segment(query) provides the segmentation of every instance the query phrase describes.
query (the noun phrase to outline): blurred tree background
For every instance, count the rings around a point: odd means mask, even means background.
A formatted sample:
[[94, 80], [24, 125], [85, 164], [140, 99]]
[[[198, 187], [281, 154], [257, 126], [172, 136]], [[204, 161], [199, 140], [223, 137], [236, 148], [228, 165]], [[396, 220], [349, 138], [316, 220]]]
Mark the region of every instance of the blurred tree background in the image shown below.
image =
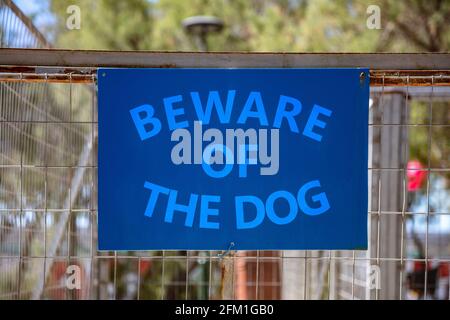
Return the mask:
[[[54, 47], [72, 49], [197, 51], [196, 41], [183, 30], [182, 21], [187, 17], [199, 15], [210, 15], [222, 19], [226, 27], [221, 33], [211, 35], [207, 38], [209, 51], [291, 52], [447, 52], [450, 47], [450, 0], [412, 0], [408, 1], [388, 0], [162, 0], [47, 0], [55, 21], [44, 30], [51, 36]], [[163, 294], [169, 298], [184, 298], [185, 291], [183, 282], [189, 273], [189, 282], [203, 284], [189, 287], [189, 296], [203, 299], [208, 297], [208, 280], [213, 279], [213, 297], [217, 297], [220, 275], [216, 272], [219, 268], [209, 268], [206, 255], [200, 264], [191, 259], [169, 259], [164, 265], [161, 257], [180, 256], [188, 252], [149, 252], [149, 257], [140, 259], [134, 266], [127, 261], [117, 261], [118, 284], [118, 296], [128, 298], [129, 283], [138, 280], [126, 278], [135, 275], [138, 267], [141, 271], [142, 285], [140, 294], [142, 298], [158, 298]], [[409, 137], [410, 158], [419, 160], [426, 166], [430, 163], [430, 168], [448, 168], [450, 163], [450, 131], [448, 126], [436, 127], [429, 133], [427, 126], [411, 131]], [[428, 124], [431, 116], [433, 124], [448, 124], [450, 119], [449, 101], [435, 102], [431, 112], [427, 102], [410, 100], [410, 124]], [[71, 5], [78, 5], [81, 10], [81, 28], [72, 30], [66, 28], [67, 8]], [[370, 15], [367, 10], [370, 5], [379, 5], [382, 25], [380, 29], [369, 29], [366, 22]], [[66, 90], [53, 90], [47, 95], [57, 101], [69, 96]], [[76, 94], [81, 106], [89, 103], [90, 91]], [[48, 101], [57, 112], [67, 106], [67, 101], [60, 103]], [[50, 141], [55, 145], [68, 144], [61, 140]], [[30, 149], [29, 157], [38, 155], [36, 150]], [[450, 178], [448, 171], [446, 178], [447, 191]], [[428, 150], [429, 134], [431, 134], [431, 146]], [[107, 282], [115, 277], [111, 272]], [[80, 107], [79, 113], [89, 109]], [[15, 188], [11, 177], [11, 191]], [[81, 114], [76, 117], [84, 118], [88, 116]], [[19, 145], [17, 153], [23, 149]], [[431, 158], [427, 159], [429, 149]]]
[[[186, 1], [164, 0], [130, 0], [126, 1], [106, 0], [51, 0], [50, 8], [58, 20], [54, 28], [55, 46], [74, 49], [143, 50], [198, 51], [195, 40], [183, 30], [182, 21], [189, 16], [206, 15], [219, 17], [226, 25], [221, 33], [210, 35], [207, 39], [208, 51], [289, 52], [447, 52], [450, 47], [450, 1], [438, 0], [413, 0], [409, 1], [387, 0], [264, 0], [194, 0]], [[409, 132], [409, 149], [410, 159], [418, 159], [425, 167], [444, 168], [449, 167], [450, 133], [448, 126], [434, 127], [431, 133], [425, 126]], [[450, 119], [449, 101], [436, 102], [431, 112], [426, 102], [412, 99], [410, 103], [409, 124], [428, 124], [431, 116], [433, 124], [448, 124]], [[65, 27], [67, 17], [66, 8], [72, 4], [80, 5], [81, 12], [81, 30], [70, 30]], [[376, 5], [380, 7], [381, 29], [371, 29], [367, 28], [367, 20], [373, 12], [367, 10], [370, 5]], [[185, 274], [184, 261], [166, 271], [167, 281]], [[145, 295], [156, 298], [159, 294], [154, 286], [147, 286]], [[167, 295], [178, 296], [176, 288], [167, 288]], [[204, 297], [207, 291], [197, 288], [199, 297]], [[448, 189], [450, 174], [443, 174]], [[429, 134], [431, 134], [431, 147], [428, 149]], [[146, 282], [153, 277], [148, 275]], [[431, 207], [431, 211], [440, 209]], [[211, 275], [205, 274], [206, 279]]]
[[[181, 20], [194, 15], [210, 15], [222, 19], [226, 25], [222, 33], [210, 35], [207, 40], [209, 51], [290, 52], [448, 52], [450, 47], [450, 1], [440, 0], [335, 0], [192, 0], [188, 1], [166, 0], [130, 0], [126, 1], [104, 0], [50, 0], [50, 8], [58, 19], [54, 30], [56, 41], [55, 46], [76, 49], [145, 50], [197, 51], [195, 41], [183, 29]], [[449, 163], [449, 131], [447, 127], [434, 128], [431, 150], [430, 167], [440, 168]], [[427, 152], [428, 130], [411, 131], [410, 150], [411, 158], [420, 160], [424, 165], [428, 164]], [[64, 26], [67, 18], [66, 7], [75, 3], [81, 7], [81, 30], [69, 30]], [[412, 123], [426, 123], [430, 116], [423, 102], [412, 101], [410, 116]], [[432, 112], [433, 123], [449, 123], [450, 109], [447, 102], [442, 102], [443, 106], [436, 104]], [[381, 29], [371, 29], [367, 28], [367, 20], [373, 13], [367, 9], [373, 4], [380, 8]]]
[[[80, 49], [159, 50], [196, 51], [193, 40], [182, 30], [181, 21], [187, 17], [197, 15], [210, 15], [218, 17], [224, 21], [226, 27], [221, 34], [210, 36], [208, 46], [212, 51], [261, 51], [312, 52], [326, 51], [341, 52], [375, 52], [448, 51], [450, 43], [450, 1], [438, 0], [414, 0], [408, 1], [386, 0], [264, 0], [195, 0], [185, 1], [163, 0], [130, 0], [126, 1], [104, 0], [50, 0], [50, 7], [57, 19], [55, 30], [57, 47]], [[67, 6], [77, 4], [81, 10], [81, 30], [70, 30], [65, 27]], [[379, 5], [381, 17], [381, 29], [367, 29], [366, 21], [372, 12], [367, 13], [368, 5]]]

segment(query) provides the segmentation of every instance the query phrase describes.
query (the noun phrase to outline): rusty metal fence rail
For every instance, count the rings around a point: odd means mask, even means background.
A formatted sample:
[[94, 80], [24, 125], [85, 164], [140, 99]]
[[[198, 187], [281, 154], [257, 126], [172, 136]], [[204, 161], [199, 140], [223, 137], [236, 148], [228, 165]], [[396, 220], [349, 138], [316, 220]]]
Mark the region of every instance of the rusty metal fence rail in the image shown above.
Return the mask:
[[[402, 55], [201, 54], [181, 53], [81, 52], [75, 51], [0, 49], [0, 299], [346, 299], [449, 299], [450, 285], [450, 56], [446, 54]], [[339, 67], [363, 66], [371, 67], [371, 97], [369, 105], [369, 251], [234, 251], [223, 257], [216, 251], [124, 251], [98, 252], [97, 246], [97, 115], [95, 70], [98, 66], [185, 67]]]

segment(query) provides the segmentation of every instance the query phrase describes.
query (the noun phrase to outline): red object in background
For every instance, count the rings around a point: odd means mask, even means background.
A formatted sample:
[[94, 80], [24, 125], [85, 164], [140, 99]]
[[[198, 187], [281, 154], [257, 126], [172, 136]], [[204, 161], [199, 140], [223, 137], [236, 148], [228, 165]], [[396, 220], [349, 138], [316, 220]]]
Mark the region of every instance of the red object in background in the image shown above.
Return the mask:
[[439, 277], [442, 278], [448, 278], [449, 276], [450, 267], [450, 263], [441, 263], [439, 267]]
[[141, 260], [140, 263], [140, 270], [141, 274], [145, 274], [152, 266], [152, 262], [150, 261], [145, 260]]
[[422, 164], [417, 160], [412, 160], [407, 162], [407, 177], [408, 181], [407, 188], [409, 192], [417, 191], [421, 186], [423, 182], [426, 178], [427, 174]]

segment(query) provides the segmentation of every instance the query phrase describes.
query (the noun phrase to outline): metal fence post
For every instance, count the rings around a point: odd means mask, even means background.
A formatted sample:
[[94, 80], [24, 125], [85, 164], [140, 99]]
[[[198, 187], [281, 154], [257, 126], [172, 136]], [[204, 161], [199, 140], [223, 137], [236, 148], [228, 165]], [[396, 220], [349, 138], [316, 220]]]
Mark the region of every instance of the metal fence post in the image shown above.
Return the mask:
[[[404, 143], [408, 144], [407, 126], [401, 126], [407, 122], [407, 107], [405, 107], [405, 96], [403, 92], [384, 93], [384, 97], [381, 99], [382, 103], [379, 107], [380, 115], [379, 119], [380, 129], [373, 137], [373, 161], [372, 166], [378, 174], [377, 178], [372, 179], [372, 186], [373, 198], [378, 194], [379, 215], [376, 223], [371, 223], [371, 234], [377, 237], [371, 236], [371, 257], [381, 269], [379, 296], [376, 292], [371, 298], [390, 299], [397, 299], [399, 295], [398, 284], [400, 280], [399, 261], [386, 261], [386, 258], [398, 259], [400, 255], [400, 243], [397, 236], [401, 234], [401, 223], [398, 214], [383, 214], [387, 212], [401, 212], [403, 203], [403, 171], [407, 158]], [[385, 258], [380, 261], [380, 257]]]

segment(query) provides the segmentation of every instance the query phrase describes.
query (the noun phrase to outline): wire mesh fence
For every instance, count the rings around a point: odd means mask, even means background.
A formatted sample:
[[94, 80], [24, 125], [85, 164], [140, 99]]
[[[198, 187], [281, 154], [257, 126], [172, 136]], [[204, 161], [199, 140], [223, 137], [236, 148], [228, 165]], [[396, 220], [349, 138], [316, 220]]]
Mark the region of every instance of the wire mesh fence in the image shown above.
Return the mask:
[[[226, 297], [236, 299], [449, 299], [450, 231], [450, 144], [450, 87], [442, 84], [450, 83], [447, 73], [424, 76], [419, 79], [407, 73], [378, 72], [372, 79], [369, 127], [369, 249], [365, 251], [240, 251], [221, 257], [219, 251], [177, 251], [101, 252], [97, 250], [97, 121], [95, 76], [90, 73], [83, 76], [83, 82], [73, 73], [64, 74], [15, 72], [0, 72], [0, 299], [218, 299]], [[73, 265], [76, 269], [80, 287], [70, 286]], [[227, 271], [227, 283], [222, 279]], [[231, 289], [224, 294], [226, 285]]]
[[32, 20], [23, 13], [12, 0], [0, 0], [0, 48], [12, 47], [17, 48], [49, 48], [50, 44], [37, 28], [33, 24]]
[[[368, 210], [369, 246], [368, 251], [238, 251], [221, 258], [219, 251], [176, 251], [102, 252], [97, 250], [97, 125], [95, 69], [87, 68], [31, 71], [3, 66], [0, 71], [0, 299], [348, 299], [449, 299], [450, 284], [450, 80], [448, 71], [372, 71], [369, 129], [369, 206]], [[9, 0], [0, 0], [0, 47], [45, 48], [51, 46], [24, 14]], [[71, 285], [72, 266], [79, 279], [79, 288]]]

